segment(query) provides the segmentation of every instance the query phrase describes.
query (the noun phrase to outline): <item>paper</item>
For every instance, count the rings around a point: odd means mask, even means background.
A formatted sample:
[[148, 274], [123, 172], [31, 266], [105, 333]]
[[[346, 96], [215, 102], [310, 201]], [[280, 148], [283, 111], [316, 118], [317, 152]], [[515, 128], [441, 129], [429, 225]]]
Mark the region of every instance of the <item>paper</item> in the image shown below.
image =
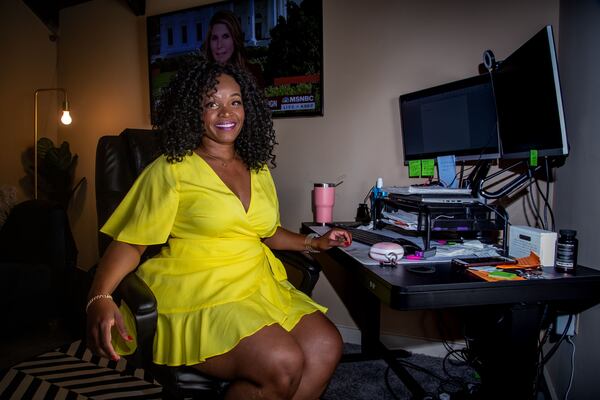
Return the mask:
[[495, 267], [485, 267], [472, 267], [467, 269], [468, 272], [486, 281], [490, 282], [494, 282], [508, 280], [524, 280], [526, 279], [515, 274], [508, 273], [496, 270]]
[[530, 166], [532, 167], [536, 167], [538, 164], [538, 151], [533, 149], [531, 150], [530, 151]]
[[456, 172], [456, 164], [454, 155], [445, 156], [437, 157], [438, 171], [439, 180], [444, 187], [454, 188], [458, 188], [458, 182]]
[[425, 160], [421, 160], [422, 170], [421, 172], [422, 176], [431, 177], [433, 177], [435, 173], [435, 160], [433, 159], [423, 159]]
[[520, 258], [517, 258], [517, 264], [512, 264], [498, 265], [497, 268], [502, 269], [524, 269], [539, 268], [541, 265], [539, 256], [533, 251], [531, 251], [529, 256], [524, 257]]
[[420, 177], [421, 175], [421, 160], [410, 160], [409, 163], [409, 177]]

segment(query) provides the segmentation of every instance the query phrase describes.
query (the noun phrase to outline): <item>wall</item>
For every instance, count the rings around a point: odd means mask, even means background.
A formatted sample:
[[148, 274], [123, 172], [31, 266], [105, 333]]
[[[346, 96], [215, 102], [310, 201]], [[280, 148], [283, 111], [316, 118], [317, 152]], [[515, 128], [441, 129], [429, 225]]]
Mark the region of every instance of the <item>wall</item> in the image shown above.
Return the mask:
[[[275, 121], [280, 145], [277, 150], [279, 165], [274, 171], [281, 199], [283, 224], [295, 230], [302, 221], [312, 219], [309, 196], [312, 182], [345, 176], [345, 183], [339, 187], [335, 215], [339, 219], [353, 218], [358, 201], [363, 199], [376, 177], [381, 176], [386, 183], [408, 183], [406, 168], [402, 166], [397, 97], [401, 93], [476, 74], [483, 49], [492, 48], [501, 59], [547, 22], [557, 26], [558, 10], [556, 2], [532, 1], [521, 4], [517, 0], [501, 4], [464, 0], [460, 2], [431, 1], [425, 2], [370, 2], [368, 7], [361, 1], [340, 2], [325, 0], [324, 6], [325, 117], [284, 119]], [[95, 145], [98, 137], [108, 133], [117, 133], [127, 127], [149, 128], [145, 33], [145, 18], [134, 16], [124, 3], [107, 0], [94, 0], [61, 11], [60, 70], [61, 84], [68, 88], [74, 116], [77, 115], [77, 129], [61, 131], [81, 157], [78, 173], [90, 180], [80, 215], [71, 216], [81, 253], [81, 265], [89, 268], [96, 260], [95, 229], [93, 178]], [[166, 11], [165, 2], [147, 1], [147, 16]], [[170, 9], [192, 6], [192, 1], [170, 2]]]
[[[311, 220], [310, 191], [313, 182], [344, 177], [344, 182], [338, 189], [335, 217], [340, 220], [353, 218], [357, 206], [378, 177], [383, 177], [386, 184], [408, 184], [407, 169], [402, 165], [399, 117], [397, 99], [400, 94], [476, 74], [483, 50], [492, 48], [500, 60], [546, 24], [552, 24], [558, 32], [558, 0], [506, 1], [394, 1], [324, 0], [324, 99], [325, 113], [323, 117], [282, 119], [275, 121], [279, 144], [277, 150], [278, 166], [273, 172], [279, 190], [283, 224], [296, 230], [302, 221]], [[44, 77], [58, 52], [59, 84], [68, 89], [74, 123], [70, 128], [59, 129], [58, 138], [68, 140], [80, 157], [77, 175], [87, 177], [88, 183], [69, 212], [80, 254], [79, 264], [87, 269], [97, 261], [94, 168], [95, 149], [98, 138], [106, 134], [116, 134], [127, 128], [149, 128], [148, 89], [144, 17], [135, 17], [123, 1], [95, 0], [64, 9], [60, 16], [60, 38], [55, 54], [51, 43], [43, 63], [31, 59], [34, 54], [44, 54], [44, 47], [29, 54], [25, 49], [48, 46], [46, 28], [17, 0], [9, 0], [15, 9], [10, 14], [17, 22], [6, 21], [12, 32], [22, 32], [24, 42], [16, 46], [10, 41], [3, 46], [20, 55], [12, 74], [37, 66], [14, 90], [23, 92], [21, 102], [26, 110], [34, 88], [54, 83]], [[330, 306], [330, 316], [339, 325], [354, 326], [352, 321], [325, 279], [321, 279], [315, 293], [316, 299]], [[22, 150], [29, 143], [32, 130], [30, 111], [22, 113], [23, 123], [14, 129], [18, 144], [2, 147], [0, 160], [11, 156], [10, 169], [19, 163], [11, 154]], [[209, 2], [188, 0], [169, 1], [147, 0], [147, 16]], [[384, 329], [391, 331], [423, 323], [422, 316], [404, 317], [385, 309]], [[509, 210], [514, 222], [522, 223], [521, 203], [517, 202]], [[11, 103], [2, 90], [2, 105]], [[13, 106], [11, 116], [20, 112]]]
[[[600, 188], [595, 185], [598, 181], [594, 174], [600, 159], [600, 119], [599, 110], [600, 79], [598, 68], [600, 61], [600, 24], [600, 3], [596, 0], [564, 1], [560, 2], [560, 38], [561, 50], [559, 60], [568, 133], [571, 147], [571, 153], [565, 166], [557, 171], [561, 182], [571, 182], [567, 185], [557, 184], [556, 201], [557, 229], [577, 229], [579, 242], [579, 264], [599, 269], [598, 244], [598, 231], [597, 226], [600, 221], [600, 211], [596, 205], [600, 202]], [[597, 341], [600, 336], [600, 307], [596, 306], [580, 315], [578, 334], [576, 338], [575, 375], [569, 397], [575, 399], [585, 399], [600, 398], [600, 385], [591, 383], [597, 381], [600, 352]], [[551, 361], [549, 369], [557, 393], [561, 398], [567, 389], [571, 372], [571, 361], [572, 347], [564, 343]]]
[[[401, 160], [397, 98], [399, 94], [475, 74], [483, 49], [492, 48], [500, 60], [545, 24], [555, 25], [568, 126], [572, 152], [565, 166], [558, 171], [556, 206], [557, 226], [577, 228], [581, 244], [580, 263], [594, 266], [599, 264], [594, 252], [595, 225], [583, 221], [599, 222], [598, 209], [590, 206], [600, 201], [600, 192], [581, 171], [591, 171], [597, 165], [599, 140], [596, 134], [600, 124], [595, 97], [600, 91], [597, 69], [600, 7], [597, 0], [565, 1], [560, 2], [560, 32], [558, 0], [512, 1], [394, 1], [324, 0], [325, 117], [277, 120], [279, 166], [274, 171], [281, 199], [283, 224], [293, 229], [312, 217], [309, 205], [311, 183], [344, 176], [345, 183], [339, 187], [335, 212], [336, 219], [351, 219], [358, 204], [379, 175], [389, 184], [405, 184], [409, 181]], [[128, 127], [149, 128], [149, 120], [144, 17], [135, 17], [122, 1], [96, 0], [62, 10], [59, 44], [49, 41], [47, 29], [20, 0], [3, 0], [0, 5], [3, 23], [0, 29], [0, 47], [3, 51], [0, 80], [0, 183], [17, 186], [24, 175], [20, 155], [33, 141], [33, 94], [36, 88], [62, 86], [68, 88], [74, 120], [72, 127], [55, 129], [52, 99], [42, 99], [46, 114], [40, 121], [40, 131], [54, 138], [69, 140], [80, 157], [77, 175], [87, 177], [89, 184], [70, 212], [80, 254], [80, 265], [88, 269], [97, 259], [93, 177], [95, 146], [100, 135], [117, 133]], [[591, 388], [600, 354], [593, 342], [600, 332], [600, 311], [597, 307], [581, 316], [576, 369], [572, 398], [598, 398], [597, 388]], [[326, 280], [321, 278], [314, 296], [329, 306], [332, 319], [340, 325], [354, 325]], [[568, 384], [570, 349], [564, 345], [548, 367], [558, 394], [563, 394]], [[199, 0], [147, 1], [147, 16], [209, 2]], [[384, 323], [390, 331], [401, 325], [416, 325], [422, 321], [385, 310]], [[509, 209], [514, 222], [524, 219], [519, 201]], [[20, 189], [20, 200], [28, 196]]]
[[[504, 2], [464, 0], [451, 2], [443, 1], [357, 1], [324, 0], [324, 85], [325, 113], [324, 117], [281, 119], [274, 124], [278, 133], [277, 168], [273, 171], [280, 197], [283, 225], [296, 230], [302, 221], [311, 220], [310, 193], [313, 182], [344, 177], [344, 183], [338, 188], [335, 219], [352, 219], [358, 205], [379, 175], [388, 184], [407, 184], [407, 169], [402, 164], [397, 97], [403, 93], [476, 74], [484, 49], [492, 48], [500, 60], [546, 24], [558, 25], [558, 3], [541, 0], [522, 2], [515, 0]], [[80, 253], [80, 265], [87, 269], [97, 261], [93, 176], [95, 146], [100, 135], [118, 133], [128, 127], [149, 128], [149, 120], [145, 33], [145, 18], [134, 16], [124, 3], [111, 0], [94, 0], [61, 11], [60, 71], [61, 84], [69, 89], [73, 112], [78, 117], [77, 130], [62, 131], [81, 157], [77, 173], [90, 180], [85, 195], [71, 211], [71, 218]], [[338, 325], [355, 326], [326, 280], [321, 279], [315, 293], [316, 299], [331, 307], [330, 316]], [[147, 4], [147, 16], [208, 2], [149, 0]], [[390, 315], [383, 329], [397, 330], [399, 325], [414, 325]], [[520, 204], [515, 204], [515, 215], [520, 213]]]
[[[2, 51], [2, 63], [0, 63], [0, 185], [8, 185], [16, 187], [19, 201], [29, 198], [31, 194], [24, 191], [20, 184], [25, 175], [21, 158], [24, 151], [33, 145], [34, 126], [33, 122], [34, 110], [34, 93], [37, 88], [57, 87], [57, 69], [56, 65], [57, 53], [56, 43], [50, 41], [48, 30], [21, 0], [5, 0], [0, 3], [0, 13], [2, 20], [0, 27], [0, 47]], [[58, 111], [55, 91], [39, 95], [39, 115], [38, 128], [40, 135], [56, 140], [57, 132]]]

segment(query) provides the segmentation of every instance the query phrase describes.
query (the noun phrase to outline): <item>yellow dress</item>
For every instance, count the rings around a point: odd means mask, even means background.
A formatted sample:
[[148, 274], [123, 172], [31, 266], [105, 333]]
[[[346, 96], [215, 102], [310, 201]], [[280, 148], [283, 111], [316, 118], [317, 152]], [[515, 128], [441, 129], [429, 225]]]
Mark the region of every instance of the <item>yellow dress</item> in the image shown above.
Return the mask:
[[[247, 213], [238, 198], [203, 159], [194, 153], [179, 163], [169, 164], [164, 156], [158, 158], [143, 171], [128, 193], [101, 230], [116, 240], [134, 244], [147, 245], [167, 243], [159, 254], [143, 263], [136, 272], [149, 286], [157, 299], [158, 309], [157, 331], [154, 340], [154, 363], [170, 365], [192, 365], [229, 351], [242, 339], [271, 324], [279, 324], [289, 332], [303, 316], [318, 310], [324, 312], [326, 308], [316, 303], [289, 283], [283, 265], [260, 239], [272, 236], [279, 225], [279, 212], [276, 191], [269, 169], [265, 166], [259, 172], [251, 172], [251, 200]], [[120, 354], [131, 354], [135, 349], [135, 341], [127, 343], [113, 334], [113, 343]], [[121, 309], [130, 334], [135, 337], [133, 320], [127, 306], [122, 304]]]

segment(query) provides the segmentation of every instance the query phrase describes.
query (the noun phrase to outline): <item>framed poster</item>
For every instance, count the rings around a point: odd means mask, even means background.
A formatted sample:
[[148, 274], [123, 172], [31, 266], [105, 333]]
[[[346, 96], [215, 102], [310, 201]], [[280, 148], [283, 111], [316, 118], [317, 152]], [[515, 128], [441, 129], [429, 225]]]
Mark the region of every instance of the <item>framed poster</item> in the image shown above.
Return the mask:
[[[148, 60], [150, 87], [151, 117], [153, 124], [157, 101], [162, 88], [168, 85], [171, 78], [177, 71], [181, 56], [198, 51], [206, 52], [219, 62], [223, 62], [213, 47], [216, 42], [217, 25], [210, 20], [217, 15], [229, 14], [235, 17], [235, 23], [240, 29], [238, 43], [243, 43], [244, 64], [255, 77], [258, 83], [264, 90], [274, 117], [323, 116], [323, 57], [322, 0], [230, 0], [147, 17]], [[236, 39], [237, 28], [233, 27], [234, 32], [227, 32]], [[226, 33], [230, 24], [221, 24]]]

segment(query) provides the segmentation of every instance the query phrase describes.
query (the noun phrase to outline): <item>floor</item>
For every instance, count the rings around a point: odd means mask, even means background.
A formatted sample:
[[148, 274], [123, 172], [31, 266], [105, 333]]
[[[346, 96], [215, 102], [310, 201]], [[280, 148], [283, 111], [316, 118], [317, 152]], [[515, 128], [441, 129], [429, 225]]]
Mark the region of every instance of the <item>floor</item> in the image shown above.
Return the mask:
[[43, 322], [27, 327], [13, 327], [14, 331], [7, 334], [3, 334], [0, 338], [0, 369], [4, 369], [35, 356], [51, 350], [59, 346], [81, 338], [81, 334], [72, 324], [60, 319], [56, 319], [47, 322]]

